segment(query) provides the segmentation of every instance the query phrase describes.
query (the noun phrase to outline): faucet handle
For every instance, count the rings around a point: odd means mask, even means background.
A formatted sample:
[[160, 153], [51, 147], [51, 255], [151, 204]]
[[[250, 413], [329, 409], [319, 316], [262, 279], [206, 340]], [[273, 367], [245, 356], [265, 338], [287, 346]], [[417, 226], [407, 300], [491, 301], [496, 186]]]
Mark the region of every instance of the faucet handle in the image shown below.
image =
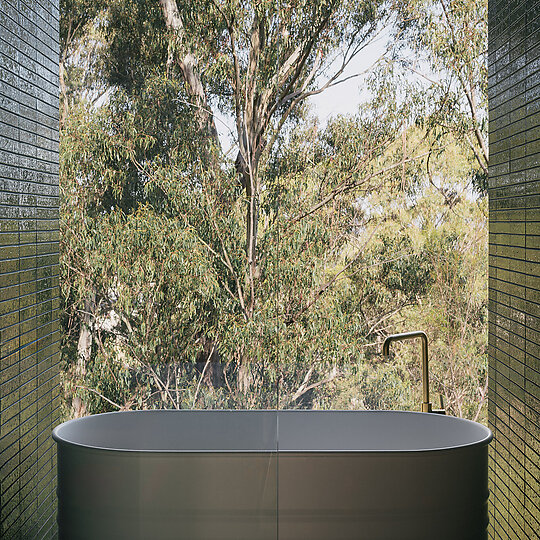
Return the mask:
[[446, 411], [444, 407], [444, 402], [442, 394], [439, 394], [439, 400], [440, 408], [438, 409], [432, 409], [431, 412], [434, 413], [439, 414], [446, 415]]

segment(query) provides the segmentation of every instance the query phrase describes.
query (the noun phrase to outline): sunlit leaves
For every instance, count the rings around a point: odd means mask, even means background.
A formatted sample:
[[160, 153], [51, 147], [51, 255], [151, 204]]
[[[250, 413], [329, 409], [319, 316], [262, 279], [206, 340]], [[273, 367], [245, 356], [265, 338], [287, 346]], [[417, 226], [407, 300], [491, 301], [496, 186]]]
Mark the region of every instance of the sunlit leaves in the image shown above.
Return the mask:
[[[396, 85], [394, 64], [381, 64], [372, 81], [370, 101], [353, 116], [335, 118], [323, 129], [299, 102], [282, 124], [295, 95], [316, 88], [315, 70], [327, 68], [333, 58], [359, 49], [385, 15], [385, 2], [196, 0], [177, 2], [186, 32], [175, 37], [165, 25], [158, 1], [115, 0], [84, 12], [85, 2], [69, 3], [77, 18], [85, 15], [80, 36], [65, 44], [71, 59], [65, 76], [70, 110], [62, 126], [61, 158], [62, 228], [62, 292], [64, 305], [66, 396], [82, 395], [88, 412], [135, 407], [286, 407], [413, 408], [418, 373], [413, 362], [382, 363], [377, 354], [382, 336], [406, 322], [430, 327], [436, 357], [445, 365], [436, 371], [437, 388], [452, 396], [449, 366], [454, 370], [447, 344], [461, 339], [457, 357], [481, 358], [481, 339], [463, 340], [482, 328], [485, 296], [477, 278], [484, 252], [468, 233], [482, 222], [477, 202], [464, 187], [470, 179], [469, 155], [458, 149], [471, 123], [454, 111], [461, 98], [453, 94], [408, 94], [410, 86]], [[235, 116], [237, 147], [247, 129], [257, 130], [257, 198], [259, 204], [256, 265], [248, 265], [246, 209], [250, 202], [231, 155], [224, 155], [217, 139], [209, 142], [199, 104], [182, 73], [186, 51], [193, 55], [210, 108]], [[408, 35], [426, 34], [423, 51], [429, 50], [437, 69], [453, 55], [467, 55], [461, 48], [449, 49], [429, 20], [407, 26]], [[471, 416], [472, 389], [479, 376], [473, 368], [466, 376], [456, 370], [469, 392], [460, 402], [465, 415]], [[452, 114], [454, 139], [435, 126], [433, 110]], [[93, 338], [82, 370], [80, 336], [89, 328]], [[451, 306], [437, 300], [465, 289], [464, 299]], [[426, 3], [410, 2], [402, 8], [414, 10], [426, 9]], [[467, 221], [467, 230], [451, 217], [458, 211]], [[90, 77], [83, 66], [96, 66]], [[407, 128], [414, 117], [420, 128]]]

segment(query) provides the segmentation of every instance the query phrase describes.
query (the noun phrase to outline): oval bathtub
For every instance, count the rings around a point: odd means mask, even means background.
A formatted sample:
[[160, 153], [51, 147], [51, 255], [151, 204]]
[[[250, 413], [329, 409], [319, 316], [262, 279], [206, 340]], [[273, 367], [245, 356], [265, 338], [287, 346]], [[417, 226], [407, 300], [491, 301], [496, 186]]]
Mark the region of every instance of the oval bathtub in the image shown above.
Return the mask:
[[420, 540], [424, 539], [475, 540], [487, 538], [487, 448], [492, 436], [489, 429], [474, 422], [434, 414], [392, 411], [133, 411], [95, 415], [65, 422], [52, 432], [58, 447], [58, 518], [60, 539], [220, 540]]

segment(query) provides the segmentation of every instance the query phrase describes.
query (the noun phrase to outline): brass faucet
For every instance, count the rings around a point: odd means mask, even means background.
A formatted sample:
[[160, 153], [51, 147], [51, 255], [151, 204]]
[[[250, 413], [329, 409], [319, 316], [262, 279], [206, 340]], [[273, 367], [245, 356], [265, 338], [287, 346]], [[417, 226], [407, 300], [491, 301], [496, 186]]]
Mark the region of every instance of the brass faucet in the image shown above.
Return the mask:
[[382, 352], [384, 357], [389, 357], [389, 352], [390, 344], [395, 341], [402, 341], [417, 338], [421, 338], [422, 342], [422, 375], [423, 401], [421, 407], [422, 412], [445, 414], [445, 411], [442, 407], [442, 395], [441, 398], [441, 409], [433, 410], [431, 402], [429, 400], [429, 384], [428, 361], [428, 342], [426, 334], [422, 331], [413, 331], [415, 332], [410, 332], [391, 335], [386, 338], [383, 344]]

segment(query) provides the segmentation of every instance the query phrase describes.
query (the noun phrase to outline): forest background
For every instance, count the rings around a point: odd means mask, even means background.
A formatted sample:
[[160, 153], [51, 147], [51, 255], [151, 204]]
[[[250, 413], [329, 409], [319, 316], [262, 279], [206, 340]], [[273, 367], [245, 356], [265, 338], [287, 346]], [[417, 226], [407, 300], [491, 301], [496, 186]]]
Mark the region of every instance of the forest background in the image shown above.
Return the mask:
[[[381, 357], [382, 340], [390, 333], [424, 329], [430, 341], [431, 396], [437, 406], [440, 394], [449, 413], [485, 422], [487, 389], [487, 218], [485, 189], [488, 163], [486, 96], [487, 1], [483, 0], [256, 0], [61, 0], [61, 266], [64, 414], [68, 418], [102, 411], [154, 408], [260, 408], [419, 409], [421, 390], [418, 345], [412, 342], [393, 345], [394, 356]], [[362, 74], [362, 100], [356, 114], [335, 116], [322, 126], [307, 100], [350, 77], [346, 68], [380, 36], [387, 36], [387, 45], [368, 73]], [[224, 122], [231, 148], [225, 149], [215, 122]]]

